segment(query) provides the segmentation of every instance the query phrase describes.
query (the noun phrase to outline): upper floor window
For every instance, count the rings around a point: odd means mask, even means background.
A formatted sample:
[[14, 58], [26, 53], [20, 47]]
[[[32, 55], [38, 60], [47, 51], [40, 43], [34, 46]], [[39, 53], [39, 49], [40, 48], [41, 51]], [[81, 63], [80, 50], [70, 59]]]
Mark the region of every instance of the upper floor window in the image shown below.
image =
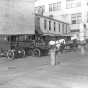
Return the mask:
[[46, 31], [47, 25], [47, 20], [45, 18], [44, 23], [44, 28]]
[[53, 3], [53, 11], [55, 11], [61, 9], [61, 2], [56, 2], [58, 3]]
[[54, 21], [54, 32], [56, 29], [56, 23]]
[[49, 4], [49, 11], [53, 11], [53, 5], [51, 4]]
[[66, 25], [66, 35], [67, 33], [68, 25]]
[[60, 23], [58, 23], [58, 28], [60, 33]]
[[64, 24], [62, 24], [62, 33], [64, 33]]
[[88, 22], [88, 11], [87, 13], [87, 24]]
[[49, 32], [51, 29], [51, 21], [49, 21]]
[[39, 16], [35, 16], [35, 29], [40, 29], [40, 17]]
[[53, 11], [55, 11], [59, 8], [57, 8], [57, 3], [53, 3]]
[[77, 24], [81, 23], [81, 13], [76, 13], [78, 14], [72, 14], [71, 18], [72, 20], [72, 24]]
[[80, 7], [81, 5], [81, 1], [73, 0], [66, 0], [66, 8], [71, 8]]
[[61, 9], [61, 2], [59, 2], [55, 3], [49, 4], [49, 11], [56, 11], [60, 9]]

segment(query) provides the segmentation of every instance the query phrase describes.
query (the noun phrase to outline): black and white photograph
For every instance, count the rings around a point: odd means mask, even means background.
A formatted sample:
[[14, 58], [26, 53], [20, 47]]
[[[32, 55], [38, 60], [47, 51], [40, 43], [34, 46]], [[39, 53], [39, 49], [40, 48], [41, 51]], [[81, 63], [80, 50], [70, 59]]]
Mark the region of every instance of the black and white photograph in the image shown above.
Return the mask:
[[88, 88], [88, 0], [0, 0], [0, 88]]

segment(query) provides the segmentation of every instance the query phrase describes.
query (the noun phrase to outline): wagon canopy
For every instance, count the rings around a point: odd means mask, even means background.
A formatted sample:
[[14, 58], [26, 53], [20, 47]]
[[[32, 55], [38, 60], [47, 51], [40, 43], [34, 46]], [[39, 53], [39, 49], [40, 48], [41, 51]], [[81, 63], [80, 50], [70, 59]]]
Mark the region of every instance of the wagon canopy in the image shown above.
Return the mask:
[[35, 28], [34, 23], [34, 13], [33, 15], [34, 11], [33, 13], [34, 9], [34, 0], [0, 0], [0, 34], [34, 34], [35, 30], [34, 32], [34, 26]]

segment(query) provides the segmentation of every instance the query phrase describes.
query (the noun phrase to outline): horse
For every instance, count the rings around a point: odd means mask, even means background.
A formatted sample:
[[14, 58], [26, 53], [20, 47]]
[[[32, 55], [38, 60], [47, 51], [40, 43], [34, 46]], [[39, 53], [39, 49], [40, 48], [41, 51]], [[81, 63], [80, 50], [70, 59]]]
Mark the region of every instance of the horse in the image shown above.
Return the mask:
[[57, 52], [59, 52], [63, 53], [64, 47], [65, 49], [65, 43], [66, 45], [65, 39], [61, 39], [56, 41], [56, 46]]
[[50, 41], [49, 42], [49, 48], [51, 49], [55, 49], [56, 47], [56, 41], [52, 40]]
[[65, 39], [61, 39], [59, 40], [53, 40], [49, 41], [49, 46], [50, 44], [51, 49], [56, 49], [56, 53], [61, 52], [62, 54], [65, 47], [65, 42], [66, 44]]

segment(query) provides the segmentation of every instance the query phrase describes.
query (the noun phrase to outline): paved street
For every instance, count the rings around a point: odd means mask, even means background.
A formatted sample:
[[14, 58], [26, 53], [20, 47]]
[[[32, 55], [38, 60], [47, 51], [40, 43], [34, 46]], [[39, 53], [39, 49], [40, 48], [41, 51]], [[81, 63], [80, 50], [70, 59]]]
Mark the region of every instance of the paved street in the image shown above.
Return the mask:
[[50, 60], [49, 56], [37, 57], [31, 57], [21, 58], [13, 60], [9, 60], [6, 58], [0, 58], [0, 88], [88, 88], [88, 55], [86, 51], [85, 55], [80, 55], [82, 54], [78, 51], [76, 52], [66, 52], [63, 54], [58, 54], [56, 58], [57, 64], [56, 62], [56, 66], [51, 66], [50, 64]]

